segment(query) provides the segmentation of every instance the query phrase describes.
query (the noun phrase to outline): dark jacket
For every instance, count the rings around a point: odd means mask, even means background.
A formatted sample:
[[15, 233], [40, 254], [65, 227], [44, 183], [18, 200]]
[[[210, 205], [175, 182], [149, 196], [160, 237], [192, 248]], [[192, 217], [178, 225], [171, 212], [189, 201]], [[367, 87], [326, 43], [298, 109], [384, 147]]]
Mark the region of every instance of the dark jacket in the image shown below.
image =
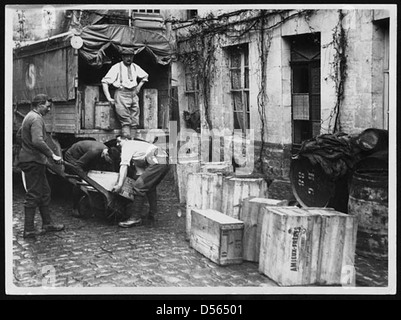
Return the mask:
[[49, 146], [47, 145], [46, 140], [46, 132], [45, 123], [42, 116], [37, 111], [31, 110], [25, 117], [22, 123], [20, 132], [22, 145], [19, 156], [19, 163], [28, 162], [36, 162], [40, 164], [46, 164], [46, 158], [51, 158], [53, 153]]
[[103, 150], [108, 148], [106, 145], [100, 142], [92, 140], [84, 140], [78, 142], [74, 144], [66, 151], [65, 156], [65, 160], [75, 165], [80, 167], [81, 169], [86, 170], [93, 165], [93, 162], [100, 160], [100, 156]]

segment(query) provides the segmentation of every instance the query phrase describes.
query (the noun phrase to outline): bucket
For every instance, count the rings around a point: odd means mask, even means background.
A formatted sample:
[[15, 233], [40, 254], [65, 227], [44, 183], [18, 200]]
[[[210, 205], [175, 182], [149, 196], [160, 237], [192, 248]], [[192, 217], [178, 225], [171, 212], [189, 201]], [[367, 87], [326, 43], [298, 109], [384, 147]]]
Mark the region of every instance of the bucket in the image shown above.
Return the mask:
[[364, 170], [358, 170], [353, 174], [349, 192], [348, 209], [348, 214], [356, 215], [358, 222], [358, 227], [356, 247], [356, 253], [362, 256], [368, 257], [372, 257], [379, 260], [385, 260], [388, 256], [388, 171], [384, 169], [383, 170], [368, 169]]

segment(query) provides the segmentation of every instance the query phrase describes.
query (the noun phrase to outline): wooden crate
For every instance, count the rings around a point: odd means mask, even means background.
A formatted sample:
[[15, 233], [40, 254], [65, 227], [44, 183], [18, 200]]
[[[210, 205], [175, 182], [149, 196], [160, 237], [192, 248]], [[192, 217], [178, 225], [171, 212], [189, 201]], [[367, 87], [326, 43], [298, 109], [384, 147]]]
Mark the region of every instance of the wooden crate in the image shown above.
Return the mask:
[[259, 258], [262, 224], [264, 211], [261, 209], [265, 206], [282, 206], [287, 204], [287, 201], [283, 200], [279, 200], [263, 198], [251, 197], [243, 200], [241, 206], [239, 216], [239, 220], [244, 222], [243, 256], [243, 260], [249, 261], [258, 262]]
[[189, 241], [191, 226], [191, 211], [194, 209], [211, 209], [219, 211], [221, 210], [222, 202], [222, 195], [223, 175], [218, 173], [204, 173], [191, 173], [188, 175], [186, 213], [186, 237]]
[[283, 286], [322, 285], [341, 285], [342, 268], [349, 265], [353, 266], [357, 223], [353, 217], [333, 210], [317, 209], [306, 210], [298, 208], [282, 207], [263, 207], [265, 213], [263, 217], [259, 263], [259, 271]]
[[228, 174], [233, 172], [233, 167], [231, 163], [227, 162], [206, 162], [201, 164], [201, 171], [203, 172], [216, 173], [221, 173]]
[[243, 222], [225, 215], [220, 212], [211, 209], [201, 210], [196, 209], [191, 212], [192, 217], [191, 224], [190, 246], [214, 262], [220, 265], [240, 264], [243, 261], [242, 256]]
[[156, 89], [144, 89], [143, 92], [144, 101], [143, 102], [143, 110], [144, 128], [147, 129], [157, 129], [158, 127], [158, 90]]
[[[354, 266], [355, 260], [356, 242], [358, 225], [356, 217], [339, 212], [331, 208], [307, 208], [306, 210], [313, 215], [320, 215], [322, 218], [322, 223], [320, 247], [320, 271], [317, 282], [324, 284], [339, 284], [341, 279], [342, 268], [348, 266]], [[353, 285], [355, 285], [355, 277], [352, 277]]]
[[201, 166], [199, 161], [187, 161], [189, 162], [177, 163], [175, 166], [174, 174], [177, 187], [178, 191], [178, 195], [180, 204], [186, 204], [187, 200], [188, 180], [188, 175], [191, 173], [196, 173], [200, 171], [200, 166]]
[[268, 185], [266, 181], [262, 178], [246, 178], [232, 177], [228, 177], [224, 179], [223, 188], [222, 203], [222, 207], [221, 211], [225, 214], [234, 218], [238, 220], [239, 216], [240, 206], [243, 199], [251, 197], [268, 198]]
[[[113, 172], [90, 170], [87, 175], [90, 178], [99, 184], [107, 190], [107, 191], [111, 191], [113, 187], [114, 187], [118, 180], [119, 173]], [[121, 190], [119, 194], [125, 198], [133, 200], [134, 199], [133, 186], [136, 181], [128, 177], [126, 177], [125, 181]]]
[[118, 120], [117, 117], [114, 107], [111, 106], [109, 102], [96, 102], [95, 105], [95, 129], [111, 130], [119, 128], [121, 128], [121, 125]]

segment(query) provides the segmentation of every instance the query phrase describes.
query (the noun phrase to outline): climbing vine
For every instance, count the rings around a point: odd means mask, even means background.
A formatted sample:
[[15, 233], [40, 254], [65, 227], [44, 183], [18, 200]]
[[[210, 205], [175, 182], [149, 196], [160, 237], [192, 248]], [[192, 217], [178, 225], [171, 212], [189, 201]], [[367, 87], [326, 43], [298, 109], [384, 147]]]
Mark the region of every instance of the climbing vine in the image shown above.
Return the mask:
[[261, 148], [259, 154], [260, 169], [262, 173], [264, 173], [263, 158], [264, 149], [265, 143], [264, 144], [265, 129], [266, 111], [266, 107], [268, 103], [268, 97], [266, 88], [267, 76], [267, 59], [270, 48], [271, 42], [271, 34], [269, 33], [266, 34], [265, 28], [266, 22], [266, 11], [262, 9], [261, 13], [260, 28], [258, 46], [259, 55], [261, 72], [259, 84], [259, 92], [257, 98], [258, 111], [259, 113], [261, 124]]
[[[173, 20], [170, 21], [176, 31], [182, 28], [187, 28], [187, 32], [177, 35], [178, 49], [177, 57], [192, 73], [197, 75], [199, 86], [199, 90], [204, 106], [204, 118], [209, 128], [212, 129], [212, 124], [210, 120], [209, 109], [210, 89], [214, 84], [214, 75], [217, 69], [215, 53], [220, 45], [222, 39], [229, 40], [232, 44], [239, 43], [252, 33], [257, 36], [257, 46], [259, 54], [259, 58], [260, 78], [258, 79], [259, 91], [257, 97], [257, 109], [260, 117], [261, 127], [261, 149], [259, 155], [259, 160], [261, 164], [264, 153], [264, 141], [266, 129], [266, 110], [269, 100], [266, 87], [267, 83], [267, 59], [269, 54], [271, 43], [273, 30], [284, 24], [285, 22], [295, 18], [303, 18], [308, 25], [311, 31], [313, 31], [309, 23], [310, 17], [316, 12], [313, 10], [241, 10], [227, 14], [218, 16], [211, 14], [206, 17], [195, 19], [189, 22]], [[273, 17], [280, 17], [277, 19], [270, 19]], [[263, 165], [261, 165], [261, 170], [263, 174]]]
[[344, 97], [344, 86], [346, 81], [347, 75], [347, 57], [346, 53], [348, 44], [347, 39], [346, 31], [343, 27], [344, 14], [342, 10], [338, 10], [338, 22], [333, 31], [333, 40], [326, 46], [332, 45], [335, 51], [334, 57], [334, 61], [332, 63], [332, 73], [330, 77], [335, 83], [336, 98], [336, 102], [334, 108], [331, 113], [330, 118], [329, 129], [332, 125], [331, 123], [334, 118], [334, 123], [333, 132], [335, 133], [341, 131], [340, 112]]

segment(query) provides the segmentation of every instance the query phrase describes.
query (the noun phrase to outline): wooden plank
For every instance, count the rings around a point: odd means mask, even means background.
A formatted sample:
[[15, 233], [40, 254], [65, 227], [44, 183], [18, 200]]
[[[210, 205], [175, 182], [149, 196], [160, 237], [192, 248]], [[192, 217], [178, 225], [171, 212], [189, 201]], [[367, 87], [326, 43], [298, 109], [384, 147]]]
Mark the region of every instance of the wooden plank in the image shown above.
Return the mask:
[[56, 115], [59, 114], [76, 114], [75, 107], [75, 105], [70, 106], [72, 107], [69, 106], [65, 107], [64, 106], [61, 108], [57, 107], [57, 110], [55, 111]]
[[[91, 179], [96, 182], [109, 192], [117, 182], [118, 180], [119, 173], [113, 172], [90, 170], [87, 175]], [[134, 198], [133, 187], [135, 183], [133, 179], [126, 177], [122, 188], [119, 194], [125, 198], [133, 200]]]
[[347, 277], [346, 282], [347, 285], [354, 286], [356, 285], [356, 276], [354, 267], [355, 263], [355, 254], [357, 238], [357, 232], [358, 228], [357, 217], [352, 215], [348, 215], [345, 219], [346, 219], [345, 228], [344, 247], [342, 261], [342, 278], [344, 275], [344, 271], [349, 272], [353, 272], [353, 274], [349, 275], [346, 274]]
[[144, 89], [143, 92], [143, 102], [144, 124], [144, 128], [147, 129], [158, 128], [158, 90], [156, 89]]
[[116, 128], [121, 128], [121, 125], [117, 118], [117, 116], [115, 110], [113, 106], [111, 106], [109, 102], [96, 102], [95, 105], [95, 128], [97, 129], [110, 130], [118, 129]]
[[76, 114], [74, 113], [65, 113], [61, 114], [55, 114], [54, 119], [54, 120], [58, 122], [65, 121], [74, 121], [75, 123]]
[[96, 101], [99, 101], [99, 86], [86, 86], [84, 89], [84, 105], [82, 106], [84, 110], [84, 125], [85, 129], [91, 129], [95, 128], [95, 105]]
[[207, 162], [201, 164], [201, 170], [202, 172], [217, 173], [226, 173], [228, 174], [233, 172], [233, 167], [231, 163], [227, 162]]

